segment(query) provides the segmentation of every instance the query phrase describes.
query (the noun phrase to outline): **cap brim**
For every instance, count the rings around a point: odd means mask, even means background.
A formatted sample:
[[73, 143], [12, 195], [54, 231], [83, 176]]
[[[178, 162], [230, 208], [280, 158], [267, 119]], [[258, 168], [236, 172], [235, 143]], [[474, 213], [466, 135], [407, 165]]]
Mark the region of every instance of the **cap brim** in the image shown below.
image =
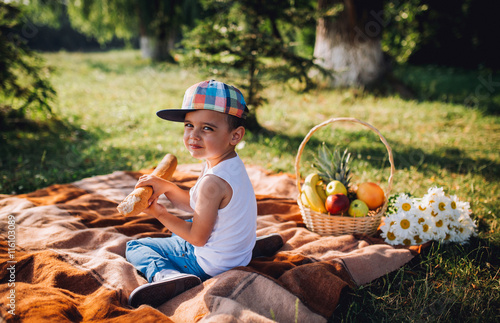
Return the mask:
[[193, 111], [197, 111], [194, 109], [166, 109], [164, 110], [160, 110], [156, 112], [157, 116], [163, 119], [176, 122], [184, 122], [186, 114]]

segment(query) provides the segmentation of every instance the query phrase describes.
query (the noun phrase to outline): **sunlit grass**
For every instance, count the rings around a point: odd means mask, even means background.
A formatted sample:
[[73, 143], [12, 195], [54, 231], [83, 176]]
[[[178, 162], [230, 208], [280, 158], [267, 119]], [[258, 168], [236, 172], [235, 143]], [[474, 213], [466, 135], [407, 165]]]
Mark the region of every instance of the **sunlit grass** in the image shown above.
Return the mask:
[[[244, 147], [237, 151], [245, 162], [276, 172], [295, 173], [294, 165], [298, 146], [311, 127], [328, 119], [338, 117], [353, 117], [372, 124], [386, 137], [393, 152], [396, 169], [391, 193], [405, 192], [421, 197], [432, 186], [442, 186], [449, 195], [455, 194], [462, 200], [470, 202], [474, 218], [479, 224], [479, 236], [465, 247], [435, 245], [414, 261], [400, 270], [352, 292], [344, 313], [334, 319], [344, 321], [389, 321], [450, 320], [455, 317], [465, 318], [469, 312], [477, 318], [499, 318], [498, 254], [500, 242], [499, 226], [500, 132], [499, 117], [483, 109], [473, 109], [457, 100], [431, 101], [441, 97], [437, 91], [424, 100], [419, 96], [412, 100], [406, 100], [395, 95], [377, 96], [361, 90], [339, 90], [317, 89], [307, 93], [296, 93], [286, 85], [274, 84], [266, 88], [263, 94], [269, 101], [258, 109], [258, 121], [271, 132], [261, 133], [247, 132]], [[7, 194], [27, 192], [56, 183], [66, 183], [90, 176], [109, 173], [118, 170], [137, 170], [154, 167], [166, 153], [174, 153], [181, 163], [195, 163], [182, 145], [182, 125], [161, 120], [154, 114], [159, 109], [180, 107], [185, 89], [208, 76], [175, 65], [157, 64], [141, 59], [139, 51], [114, 51], [105, 53], [51, 53], [42, 55], [54, 69], [51, 80], [58, 94], [53, 110], [61, 122], [50, 122], [34, 131], [29, 129], [0, 132], [0, 193]], [[390, 172], [386, 148], [371, 131], [357, 124], [336, 123], [315, 133], [302, 157], [300, 173], [304, 176], [311, 168], [312, 155], [323, 140], [331, 147], [348, 148], [353, 156], [352, 169], [355, 181], [377, 181], [386, 189]], [[414, 83], [427, 70], [411, 68], [408, 78]], [[468, 89], [479, 86], [478, 77], [473, 74], [468, 77]], [[429, 77], [438, 78], [433, 68]], [[499, 93], [491, 93], [493, 99]]]
[[[181, 163], [195, 162], [184, 149], [181, 139], [182, 125], [163, 121], [154, 115], [158, 109], [180, 107], [185, 88], [208, 76], [170, 64], [155, 64], [140, 58], [139, 51], [115, 51], [103, 53], [52, 53], [43, 55], [54, 71], [51, 79], [59, 95], [53, 107], [55, 114], [68, 125], [65, 131], [47, 131], [7, 133], [3, 135], [7, 142], [21, 149], [7, 149], [2, 161], [2, 185], [0, 189], [3, 193], [23, 192], [54, 183], [67, 182], [86, 176], [107, 173], [118, 169], [135, 170], [153, 167], [167, 151], [177, 155]], [[264, 95], [269, 101], [258, 109], [258, 119], [266, 129], [273, 131], [274, 135], [247, 133], [244, 148], [238, 152], [247, 163], [256, 164], [273, 171], [294, 173], [294, 164], [298, 146], [307, 132], [316, 124], [333, 117], [353, 117], [372, 124], [386, 137], [394, 154], [394, 159], [397, 170], [393, 182], [393, 192], [407, 192], [417, 196], [422, 195], [431, 185], [443, 186], [448, 194], [455, 194], [471, 203], [477, 217], [489, 220], [498, 218], [500, 158], [498, 152], [500, 145], [500, 125], [498, 117], [454, 103], [432, 101], [404, 100], [396, 96], [376, 96], [360, 90], [337, 90], [317, 89], [307, 93], [297, 94], [286, 85], [274, 84], [265, 89]], [[310, 155], [323, 140], [330, 146], [347, 147], [353, 154], [353, 172], [357, 181], [371, 180], [385, 184], [389, 173], [387, 151], [375, 134], [360, 125], [335, 123], [330, 127], [318, 131], [309, 142], [301, 164], [303, 173], [310, 170]], [[471, 77], [472, 87], [477, 80]]]

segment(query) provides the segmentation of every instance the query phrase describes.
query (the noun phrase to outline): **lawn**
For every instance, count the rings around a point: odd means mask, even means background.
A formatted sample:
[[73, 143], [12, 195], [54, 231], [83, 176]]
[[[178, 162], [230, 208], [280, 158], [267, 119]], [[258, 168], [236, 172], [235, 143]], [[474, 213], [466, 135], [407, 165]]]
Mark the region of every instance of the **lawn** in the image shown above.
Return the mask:
[[[270, 84], [263, 92], [268, 101], [257, 110], [258, 121], [269, 131], [257, 133], [247, 132], [244, 144], [237, 151], [246, 163], [261, 166], [274, 172], [294, 173], [294, 162], [300, 142], [313, 126], [332, 117], [353, 117], [372, 124], [386, 137], [393, 152], [396, 167], [391, 194], [404, 192], [420, 197], [432, 186], [443, 187], [446, 193], [470, 202], [474, 217], [479, 227], [478, 235], [465, 245], [435, 243], [420, 256], [396, 272], [355, 290], [344, 299], [332, 321], [450, 321], [456, 319], [467, 321], [498, 321], [500, 317], [500, 262], [497, 255], [500, 251], [500, 186], [500, 132], [498, 76], [486, 71], [465, 71], [432, 67], [397, 67], [394, 73], [415, 90], [414, 99], [404, 99], [395, 94], [376, 95], [369, 91], [346, 89], [339, 90], [315, 89], [306, 93], [296, 93], [288, 85]], [[53, 110], [56, 117], [37, 125], [11, 131], [1, 131], [0, 158], [0, 194], [13, 194], [27, 192], [56, 183], [67, 183], [86, 177], [121, 170], [137, 170], [154, 167], [166, 153], [174, 153], [182, 164], [195, 162], [182, 146], [182, 125], [163, 121], [154, 115], [158, 109], [180, 107], [186, 87], [208, 77], [193, 70], [170, 64], [153, 64], [140, 58], [139, 51], [114, 51], [99, 53], [47, 53], [42, 55], [53, 69], [51, 79], [58, 94]], [[323, 141], [330, 147], [347, 148], [353, 156], [352, 169], [354, 182], [375, 181], [385, 188], [390, 172], [386, 148], [372, 131], [351, 123], [336, 123], [319, 131], [309, 141], [301, 163], [301, 174], [311, 171], [312, 155]]]

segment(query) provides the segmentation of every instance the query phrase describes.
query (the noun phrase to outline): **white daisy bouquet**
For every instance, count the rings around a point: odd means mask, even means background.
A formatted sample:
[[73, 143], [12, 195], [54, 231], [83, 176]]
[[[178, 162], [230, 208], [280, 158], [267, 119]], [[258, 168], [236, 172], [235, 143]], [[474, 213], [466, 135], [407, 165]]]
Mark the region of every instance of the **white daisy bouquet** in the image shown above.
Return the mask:
[[470, 216], [471, 212], [469, 203], [460, 201], [456, 196], [446, 196], [442, 188], [432, 187], [428, 191], [422, 198], [412, 198], [405, 194], [398, 195], [394, 204], [395, 212], [391, 214], [386, 214], [384, 224], [381, 228], [381, 235], [387, 243], [394, 245], [418, 245], [432, 240], [446, 242], [452, 242], [463, 243], [467, 242], [470, 236], [476, 234], [476, 225]]

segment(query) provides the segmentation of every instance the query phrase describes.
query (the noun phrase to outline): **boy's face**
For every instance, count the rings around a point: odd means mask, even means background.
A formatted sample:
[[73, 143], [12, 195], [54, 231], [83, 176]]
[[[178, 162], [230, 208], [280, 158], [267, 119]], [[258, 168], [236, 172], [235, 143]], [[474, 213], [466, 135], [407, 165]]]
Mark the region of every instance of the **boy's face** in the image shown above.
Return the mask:
[[184, 136], [183, 138], [185, 146], [194, 158], [212, 160], [218, 163], [225, 157], [234, 152], [234, 146], [241, 140], [245, 129], [241, 127], [230, 132], [226, 114], [208, 110], [198, 110], [196, 111], [187, 113], [184, 122]]

